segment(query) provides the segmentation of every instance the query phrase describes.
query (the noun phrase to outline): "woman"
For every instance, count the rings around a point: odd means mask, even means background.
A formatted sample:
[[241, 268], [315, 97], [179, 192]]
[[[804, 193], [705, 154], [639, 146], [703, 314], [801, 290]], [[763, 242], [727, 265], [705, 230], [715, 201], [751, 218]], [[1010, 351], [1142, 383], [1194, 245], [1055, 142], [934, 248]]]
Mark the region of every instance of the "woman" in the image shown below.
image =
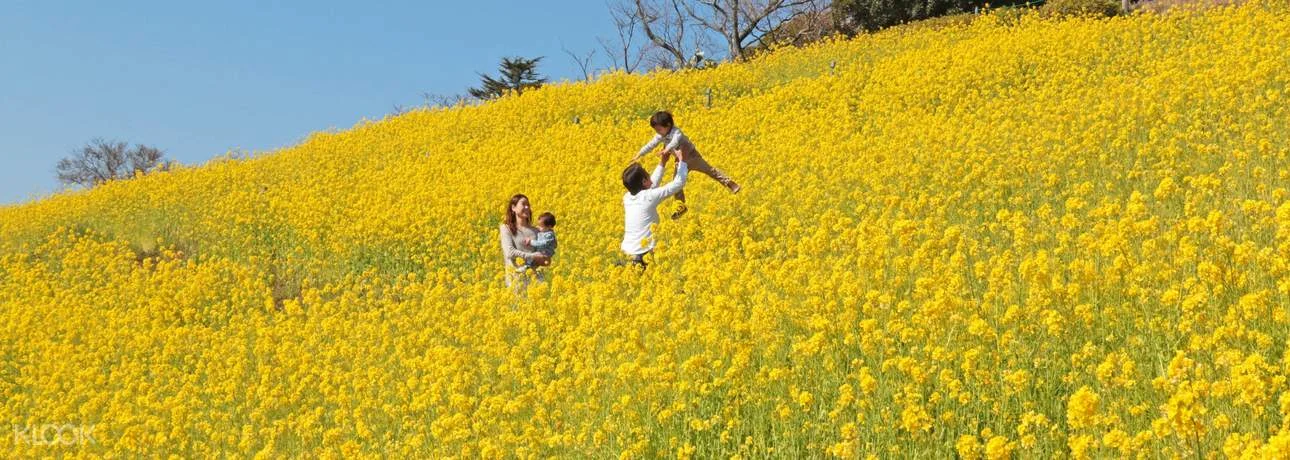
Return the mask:
[[[499, 238], [506, 269], [506, 285], [518, 289], [526, 287], [529, 281], [526, 270], [522, 270], [523, 266], [534, 267], [549, 265], [550, 257], [534, 251], [530, 244], [531, 240], [536, 236], [536, 229], [530, 225], [531, 217], [531, 208], [528, 198], [522, 194], [516, 194], [510, 198], [505, 210], [504, 222], [499, 227]], [[522, 260], [523, 265], [517, 264], [517, 259]], [[536, 275], [541, 281], [541, 273]]]

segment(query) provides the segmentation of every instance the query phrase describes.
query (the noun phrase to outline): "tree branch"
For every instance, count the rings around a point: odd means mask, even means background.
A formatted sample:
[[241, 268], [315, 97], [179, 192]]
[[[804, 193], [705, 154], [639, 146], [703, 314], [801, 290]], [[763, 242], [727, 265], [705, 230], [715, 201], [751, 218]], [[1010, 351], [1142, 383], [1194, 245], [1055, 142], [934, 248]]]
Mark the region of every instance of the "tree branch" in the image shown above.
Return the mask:
[[[640, 16], [642, 29], [650, 40], [660, 48], [665, 50], [674, 56], [678, 62], [685, 62], [686, 59], [683, 52], [675, 46], [662, 38], [656, 33], [651, 25], [654, 21], [658, 20], [658, 16], [648, 12], [642, 0], [635, 0], [637, 11], [637, 15]], [[681, 31], [679, 35], [683, 38], [683, 24], [679, 24]], [[673, 0], [674, 6], [677, 0]]]

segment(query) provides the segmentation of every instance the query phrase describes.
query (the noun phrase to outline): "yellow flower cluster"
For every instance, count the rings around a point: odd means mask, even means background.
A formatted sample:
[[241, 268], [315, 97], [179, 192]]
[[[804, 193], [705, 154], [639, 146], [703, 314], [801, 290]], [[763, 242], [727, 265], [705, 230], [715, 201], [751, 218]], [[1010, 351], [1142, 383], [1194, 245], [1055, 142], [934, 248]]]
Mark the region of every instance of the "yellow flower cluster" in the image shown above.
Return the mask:
[[[418, 111], [308, 138], [298, 146], [252, 158], [232, 158], [0, 209], [0, 416], [17, 427], [65, 424], [93, 427], [93, 442], [68, 445], [3, 435], [0, 448], [19, 456], [207, 457], [684, 457], [688, 458], [855, 457], [977, 458], [1290, 456], [1290, 109], [1290, 6], [1253, 0], [1236, 6], [1099, 20], [987, 14], [939, 29], [902, 29], [767, 54], [747, 63], [688, 72], [604, 76], [593, 83], [560, 84], [475, 107]], [[688, 187], [690, 212], [658, 226], [658, 248], [647, 272], [618, 267], [623, 164], [652, 133], [644, 120], [657, 109], [670, 109], [703, 154], [745, 186], [737, 196], [699, 175]], [[496, 234], [506, 198], [519, 191], [559, 217], [560, 250], [543, 281], [519, 297], [503, 285], [504, 265]]]

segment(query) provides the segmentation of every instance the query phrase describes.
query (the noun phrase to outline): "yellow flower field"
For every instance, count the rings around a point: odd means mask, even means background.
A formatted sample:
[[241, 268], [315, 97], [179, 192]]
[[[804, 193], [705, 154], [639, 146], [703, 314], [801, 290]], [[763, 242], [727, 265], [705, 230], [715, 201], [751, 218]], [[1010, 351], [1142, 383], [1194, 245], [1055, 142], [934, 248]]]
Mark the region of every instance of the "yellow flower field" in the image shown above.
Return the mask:
[[[1254, 1], [1240, 6], [1114, 18], [1055, 20], [1003, 12], [940, 29], [908, 28], [768, 54], [749, 62], [690, 72], [604, 76], [594, 83], [562, 84], [477, 107], [418, 111], [311, 137], [294, 147], [245, 159], [227, 159], [0, 209], [0, 416], [12, 426], [93, 425], [93, 442], [51, 446], [3, 435], [0, 448], [14, 456], [197, 457], [693, 457], [697, 458], [844, 457], [998, 458], [1115, 457], [1290, 458], [1290, 4]], [[745, 185], [739, 196], [698, 175], [688, 188], [690, 213], [660, 226], [656, 257], [645, 274], [615, 266], [622, 229], [621, 168], [651, 134], [646, 117], [669, 108], [705, 157]], [[496, 231], [506, 199], [519, 191], [559, 217], [560, 244], [548, 281], [518, 298], [505, 287]]]

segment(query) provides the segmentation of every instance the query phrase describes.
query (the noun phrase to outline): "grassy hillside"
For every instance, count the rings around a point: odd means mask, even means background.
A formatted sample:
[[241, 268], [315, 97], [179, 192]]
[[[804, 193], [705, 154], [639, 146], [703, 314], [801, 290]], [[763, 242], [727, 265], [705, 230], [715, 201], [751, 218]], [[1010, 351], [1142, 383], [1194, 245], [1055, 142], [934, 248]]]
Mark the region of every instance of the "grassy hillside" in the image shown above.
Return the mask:
[[[752, 62], [693, 72], [605, 76], [594, 83], [558, 85], [476, 107], [416, 112], [310, 137], [300, 145], [247, 160], [226, 160], [0, 209], [0, 417], [14, 424], [93, 424], [96, 444], [36, 447], [5, 436], [0, 445], [20, 455], [227, 456], [623, 457], [976, 457], [1290, 455], [1287, 333], [1290, 329], [1290, 110], [1290, 10], [1283, 0], [1206, 10], [1092, 20], [983, 15], [972, 23], [898, 30], [768, 54]], [[691, 210], [683, 220], [661, 224], [655, 261], [644, 275], [614, 267], [622, 228], [620, 171], [651, 132], [644, 119], [657, 109], [670, 109], [707, 158], [745, 185], [738, 196], [699, 176], [687, 188]], [[519, 299], [503, 286], [497, 228], [506, 199], [519, 191], [559, 217], [560, 250], [546, 282]]]

